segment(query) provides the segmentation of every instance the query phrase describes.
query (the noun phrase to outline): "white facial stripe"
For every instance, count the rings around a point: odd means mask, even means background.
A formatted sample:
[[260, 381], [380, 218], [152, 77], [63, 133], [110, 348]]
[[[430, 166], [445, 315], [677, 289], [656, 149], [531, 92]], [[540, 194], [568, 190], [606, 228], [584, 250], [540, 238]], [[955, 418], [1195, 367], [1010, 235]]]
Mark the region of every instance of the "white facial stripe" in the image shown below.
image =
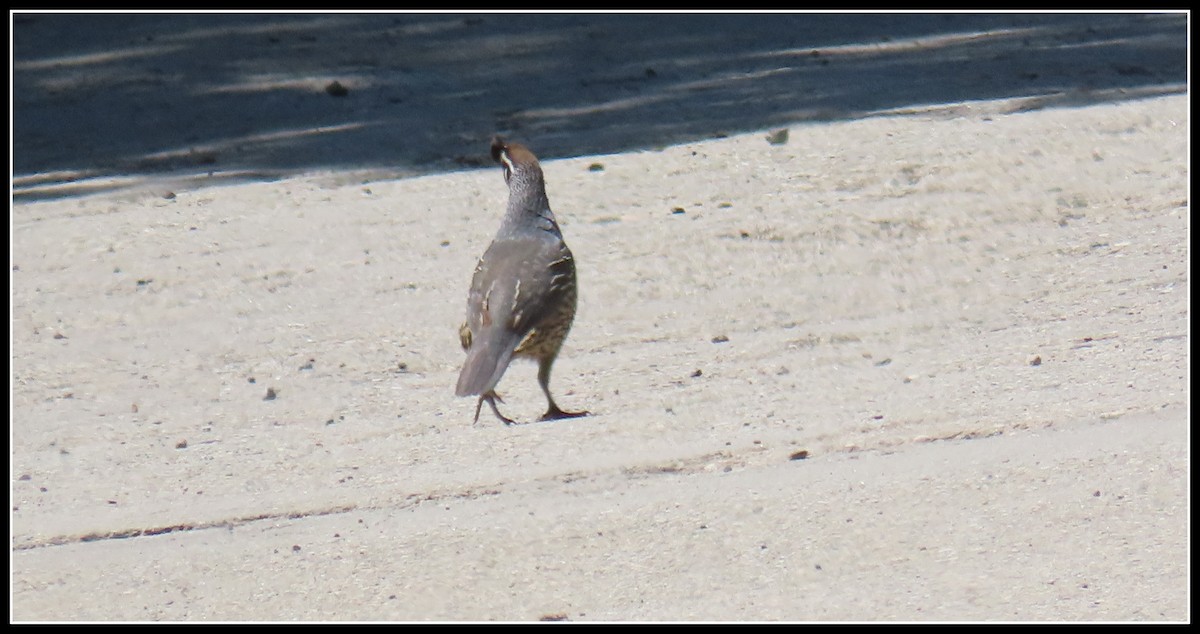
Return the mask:
[[500, 160], [504, 165], [506, 170], [511, 172], [516, 170], [510, 158], [507, 150], [502, 150], [500, 153]]

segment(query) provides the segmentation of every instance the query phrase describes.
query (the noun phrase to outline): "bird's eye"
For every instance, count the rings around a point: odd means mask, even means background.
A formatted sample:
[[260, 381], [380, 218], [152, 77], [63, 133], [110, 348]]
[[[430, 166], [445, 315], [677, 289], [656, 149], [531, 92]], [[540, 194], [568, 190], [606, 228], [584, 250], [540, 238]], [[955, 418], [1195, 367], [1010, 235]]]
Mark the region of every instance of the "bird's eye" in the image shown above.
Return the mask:
[[513, 164], [508, 152], [507, 148], [499, 153], [499, 158], [504, 170], [504, 177], [507, 184], [509, 182], [513, 168]]

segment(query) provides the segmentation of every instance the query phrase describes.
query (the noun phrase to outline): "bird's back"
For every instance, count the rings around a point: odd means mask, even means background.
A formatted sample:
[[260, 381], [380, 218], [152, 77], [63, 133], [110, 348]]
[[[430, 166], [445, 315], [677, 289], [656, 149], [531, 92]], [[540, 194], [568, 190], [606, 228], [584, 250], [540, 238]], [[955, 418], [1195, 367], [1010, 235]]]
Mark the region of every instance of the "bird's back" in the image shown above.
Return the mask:
[[543, 348], [553, 347], [554, 354], [566, 333], [566, 328], [555, 328], [563, 331], [539, 333], [538, 329], [549, 322], [560, 324], [565, 310], [573, 316], [575, 305], [575, 267], [572, 254], [560, 237], [536, 229], [531, 232], [498, 236], [482, 257], [473, 277], [468, 300], [468, 326], [470, 333], [468, 356], [459, 377], [456, 393], [461, 396], [487, 393], [496, 386], [518, 348], [522, 356], [538, 357]]

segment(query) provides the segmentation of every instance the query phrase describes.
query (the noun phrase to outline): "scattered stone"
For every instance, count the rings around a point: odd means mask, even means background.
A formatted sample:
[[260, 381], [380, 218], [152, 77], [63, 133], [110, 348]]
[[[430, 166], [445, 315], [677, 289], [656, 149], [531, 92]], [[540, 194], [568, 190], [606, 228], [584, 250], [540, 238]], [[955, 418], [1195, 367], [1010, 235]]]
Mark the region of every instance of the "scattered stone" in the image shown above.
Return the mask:
[[335, 80], [325, 87], [325, 91], [330, 95], [336, 97], [344, 97], [348, 95], [348, 88], [343, 85], [339, 82]]
[[181, 440], [180, 442], [176, 444], [175, 448], [178, 449], [183, 449], [187, 448], [188, 444], [186, 440]]
[[724, 343], [729, 341], [728, 337], [724, 335], [717, 335], [711, 339], [711, 343]]
[[786, 128], [781, 128], [770, 132], [766, 137], [769, 144], [774, 145], [782, 145], [787, 143], [789, 139], [789, 130]]
[[1042, 361], [1040, 355], [1035, 355], [1030, 358], [1028, 362], [1030, 366], [1037, 366], [1041, 365]]
[[263, 399], [264, 401], [273, 400], [277, 399], [277, 391], [273, 388], [268, 388], [267, 392]]
[[593, 163], [588, 166], [588, 171], [593, 172], [600, 172], [605, 170], [604, 166], [600, 163]]
[[806, 450], [800, 450], [793, 453], [789, 456], [789, 460], [801, 460], [809, 458], [809, 452]]
[[702, 370], [700, 369], [696, 369], [690, 376], [693, 378], [697, 378], [702, 376]]

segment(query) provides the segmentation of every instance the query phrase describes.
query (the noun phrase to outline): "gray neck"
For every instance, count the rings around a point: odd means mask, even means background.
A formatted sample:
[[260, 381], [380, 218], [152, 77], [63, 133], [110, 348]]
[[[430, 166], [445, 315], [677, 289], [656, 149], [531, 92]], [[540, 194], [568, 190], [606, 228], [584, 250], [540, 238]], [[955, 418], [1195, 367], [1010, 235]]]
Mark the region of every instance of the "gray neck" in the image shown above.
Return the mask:
[[543, 181], [538, 178], [525, 178], [519, 179], [515, 173], [510, 181], [510, 192], [505, 216], [500, 230], [500, 234], [529, 227], [538, 228], [561, 237], [561, 233], [549, 204]]

